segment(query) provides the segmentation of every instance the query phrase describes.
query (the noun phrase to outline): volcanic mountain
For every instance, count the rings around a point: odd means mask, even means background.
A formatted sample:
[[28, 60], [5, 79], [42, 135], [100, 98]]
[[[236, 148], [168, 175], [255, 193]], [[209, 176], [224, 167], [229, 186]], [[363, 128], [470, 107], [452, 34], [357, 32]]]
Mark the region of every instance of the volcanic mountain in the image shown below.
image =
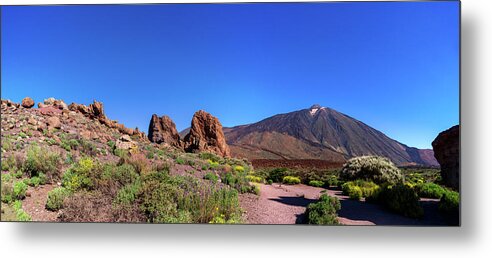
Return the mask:
[[366, 155], [377, 155], [389, 158], [396, 164], [401, 166], [410, 165], [439, 166], [431, 149], [419, 149], [408, 146], [390, 138], [381, 132], [351, 117], [330, 108], [314, 105], [310, 108], [283, 114], [279, 114], [265, 119], [256, 123], [228, 128], [224, 128], [225, 137], [229, 145], [233, 156], [247, 158], [251, 160], [258, 159], [318, 159], [336, 162], [342, 162], [351, 157]]

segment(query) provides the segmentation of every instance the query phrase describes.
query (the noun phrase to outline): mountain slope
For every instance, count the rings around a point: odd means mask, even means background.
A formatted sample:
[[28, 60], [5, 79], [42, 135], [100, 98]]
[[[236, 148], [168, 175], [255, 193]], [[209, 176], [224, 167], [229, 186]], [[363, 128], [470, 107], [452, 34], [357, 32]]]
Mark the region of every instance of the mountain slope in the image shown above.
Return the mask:
[[367, 155], [378, 155], [387, 157], [399, 165], [427, 165], [438, 166], [437, 162], [433, 156], [432, 150], [422, 150], [407, 146], [392, 139], [381, 132], [353, 118], [329, 108], [315, 105], [310, 108], [283, 114], [276, 115], [253, 124], [239, 126], [223, 129], [228, 143], [231, 147], [232, 154], [241, 157], [252, 159], [320, 159], [338, 161], [356, 156]]

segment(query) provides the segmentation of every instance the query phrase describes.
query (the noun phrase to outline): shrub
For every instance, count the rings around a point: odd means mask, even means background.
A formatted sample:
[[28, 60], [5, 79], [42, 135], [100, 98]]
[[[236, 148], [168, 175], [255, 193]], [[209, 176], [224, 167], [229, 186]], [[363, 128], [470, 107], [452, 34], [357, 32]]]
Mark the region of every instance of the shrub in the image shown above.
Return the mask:
[[235, 166], [234, 167], [234, 171], [237, 172], [244, 172], [245, 170], [245, 168], [243, 166], [237, 165]]
[[130, 205], [134, 203], [137, 198], [141, 185], [139, 181], [135, 183], [126, 185], [119, 190], [116, 197], [113, 202], [115, 204], [126, 205]]
[[176, 161], [176, 163], [181, 165], [185, 164], [185, 160], [181, 157], [177, 157], [175, 161]]
[[332, 175], [328, 177], [329, 178], [325, 180], [326, 187], [327, 186], [329, 187], [338, 186], [338, 177], [334, 175]]
[[211, 161], [219, 163], [218, 162], [222, 159], [217, 155], [213, 153], [203, 152], [201, 153], [199, 153], [199, 158], [203, 160], [211, 160]]
[[5, 181], [3, 176], [2, 174], [1, 189], [1, 201], [5, 203], [11, 203], [15, 198], [13, 186], [13, 184], [14, 183]]
[[248, 181], [258, 183], [263, 183], [264, 180], [260, 177], [252, 175], [247, 175], [246, 178]]
[[388, 185], [381, 187], [379, 191], [374, 192], [374, 194], [369, 198], [365, 200], [372, 202], [376, 202], [381, 204], [393, 211], [408, 217], [413, 218], [422, 218], [424, 214], [423, 208], [419, 205], [419, 198], [415, 191], [409, 187], [401, 183], [394, 186]]
[[46, 209], [53, 211], [56, 211], [62, 208], [63, 208], [63, 204], [66, 197], [70, 196], [70, 191], [63, 187], [59, 187], [52, 190], [48, 193], [47, 200], [45, 205]]
[[321, 181], [316, 180], [313, 180], [309, 181], [308, 185], [315, 187], [323, 187], [325, 183]]
[[435, 198], [440, 199], [444, 194], [447, 190], [439, 185], [438, 185], [434, 183], [425, 183], [417, 186], [418, 190], [418, 193], [420, 197], [429, 198]]
[[357, 180], [355, 181], [350, 181], [343, 184], [342, 185], [342, 189], [343, 193], [347, 195], [352, 199], [359, 200], [363, 198], [364, 197], [368, 197], [372, 195], [378, 191], [380, 187], [376, 184], [370, 181], [361, 180]]
[[22, 181], [17, 181], [19, 182], [15, 182], [13, 186], [13, 195], [15, 199], [21, 199], [25, 198], [25, 196], [28, 186]]
[[206, 162], [208, 162], [210, 168], [213, 169], [217, 169], [219, 165], [220, 164], [216, 161], [210, 160], [210, 159]]
[[152, 167], [150, 162], [143, 154], [139, 153], [135, 154], [132, 154], [130, 158], [126, 160], [126, 164], [127, 163], [133, 166], [138, 174], [141, 174], [150, 172], [152, 169]]
[[296, 184], [300, 184], [301, 182], [301, 180], [297, 177], [289, 176], [285, 176], [282, 181], [285, 184], [293, 185]]
[[95, 166], [94, 162], [91, 158], [85, 157], [80, 159], [77, 163], [73, 164], [72, 167], [63, 174], [62, 182], [62, 186], [73, 192], [82, 189], [92, 190], [94, 186], [94, 182], [91, 178], [93, 170]]
[[267, 180], [271, 180], [274, 182], [278, 183], [282, 182], [282, 181], [286, 174], [287, 170], [286, 168], [277, 168], [275, 169], [274, 169], [269, 172], [268, 173]]
[[267, 182], [268, 185], [272, 185], [273, 184], [273, 180], [269, 179]]
[[340, 178], [345, 181], [349, 181], [359, 179], [370, 180], [376, 183], [380, 184], [388, 182], [388, 183], [393, 184], [400, 183], [404, 181], [404, 177], [398, 168], [388, 159], [383, 157], [375, 156], [364, 156], [360, 157], [356, 157], [348, 160], [344, 165], [340, 173]]
[[439, 210], [452, 225], [458, 225], [459, 223], [459, 215], [460, 197], [459, 193], [454, 191], [446, 191], [443, 195], [439, 203]]
[[340, 210], [341, 206], [338, 198], [329, 196], [325, 194], [322, 194], [317, 202], [309, 204], [307, 207], [305, 214], [308, 224], [334, 225], [339, 224], [337, 217], [337, 211]]
[[16, 220], [19, 221], [31, 221], [32, 219], [30, 215], [25, 212], [22, 208], [22, 204], [19, 200], [15, 201], [13, 206], [16, 213]]
[[216, 183], [217, 182], [219, 178], [216, 174], [212, 172], [209, 172], [205, 174], [203, 178], [207, 180], [209, 180], [213, 182], [214, 183]]
[[48, 149], [42, 148], [36, 145], [32, 145], [27, 151], [26, 159], [23, 165], [23, 171], [31, 177], [39, 175], [39, 173], [43, 173], [49, 178], [58, 177], [59, 173], [58, 171], [61, 164], [61, 159], [59, 154], [51, 151]]

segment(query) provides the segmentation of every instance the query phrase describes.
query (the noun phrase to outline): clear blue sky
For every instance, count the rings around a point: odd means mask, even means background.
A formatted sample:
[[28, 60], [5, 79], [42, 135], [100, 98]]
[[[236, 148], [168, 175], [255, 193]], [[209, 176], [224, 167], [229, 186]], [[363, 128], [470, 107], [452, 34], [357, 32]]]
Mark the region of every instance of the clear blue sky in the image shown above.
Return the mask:
[[218, 117], [225, 127], [255, 122], [275, 114], [307, 108], [316, 103], [332, 108], [358, 119], [406, 145], [431, 149], [431, 142], [439, 132], [459, 123], [459, 2], [447, 2], [427, 2], [267, 4], [219, 4], [87, 6], [36, 6], [2, 7], [1, 28], [2, 32], [1, 81], [2, 98], [20, 102], [23, 97], [30, 96], [37, 102], [49, 97], [60, 98], [68, 102], [89, 104], [94, 98], [104, 103], [108, 117], [119, 121], [130, 127], [137, 126], [146, 132], [152, 114], [169, 115], [176, 123], [178, 131], [188, 127], [194, 112], [202, 108]]

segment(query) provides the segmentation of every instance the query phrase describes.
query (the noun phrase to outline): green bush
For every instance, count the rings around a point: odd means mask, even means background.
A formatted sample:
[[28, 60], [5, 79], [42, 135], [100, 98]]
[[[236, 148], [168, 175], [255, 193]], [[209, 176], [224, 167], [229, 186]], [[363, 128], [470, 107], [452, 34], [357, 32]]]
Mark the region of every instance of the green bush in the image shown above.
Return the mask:
[[221, 158], [217, 155], [213, 153], [203, 152], [201, 153], [199, 153], [199, 158], [203, 160], [210, 160], [217, 163], [221, 161]]
[[388, 159], [383, 157], [375, 156], [363, 156], [349, 159], [344, 165], [340, 173], [340, 178], [345, 181], [350, 181], [358, 179], [369, 180], [374, 182], [378, 184], [387, 183], [393, 184], [400, 183], [404, 182], [404, 178], [402, 174], [398, 168]]
[[268, 185], [272, 185], [273, 184], [273, 180], [269, 179], [267, 182]]
[[274, 182], [278, 183], [282, 182], [282, 181], [286, 174], [287, 170], [286, 168], [277, 168], [268, 172], [268, 176], [266, 178], [267, 180], [271, 180]]
[[13, 186], [13, 195], [15, 199], [21, 199], [25, 198], [25, 196], [28, 186], [22, 181], [17, 181], [19, 182], [15, 182]]
[[237, 165], [235, 166], [234, 167], [234, 171], [236, 172], [240, 172], [240, 173], [245, 171], [245, 168], [243, 166]]
[[119, 190], [113, 202], [116, 204], [125, 205], [130, 205], [134, 203], [138, 196], [139, 191], [141, 186], [140, 181], [137, 181], [134, 183], [126, 185]]
[[219, 165], [220, 164], [216, 161], [210, 160], [210, 159], [206, 162], [208, 162], [210, 168], [213, 169], [217, 169]]
[[48, 149], [40, 147], [36, 145], [33, 145], [28, 148], [25, 162], [24, 162], [22, 170], [26, 173], [31, 177], [37, 176], [42, 173], [48, 176], [48, 178], [58, 177], [59, 173], [59, 169], [61, 164], [61, 158], [59, 154], [51, 151]]
[[293, 185], [296, 184], [300, 184], [301, 182], [301, 180], [297, 177], [289, 176], [285, 176], [282, 181], [285, 184]]
[[438, 185], [434, 183], [423, 183], [425, 184], [417, 185], [417, 187], [419, 196], [425, 198], [435, 198], [439, 199], [444, 195], [447, 190], [439, 185]]
[[310, 180], [312, 181], [309, 181], [308, 185], [315, 187], [323, 187], [325, 183], [322, 181], [314, 180]]
[[305, 213], [308, 224], [333, 225], [339, 224], [337, 217], [337, 211], [341, 209], [341, 206], [338, 198], [329, 196], [325, 194], [322, 194], [317, 202], [308, 205]]
[[185, 160], [181, 157], [177, 157], [175, 161], [176, 161], [176, 163], [181, 165], [185, 164]]
[[334, 175], [332, 175], [328, 177], [325, 181], [326, 186], [331, 187], [339, 186], [338, 185], [338, 177]]
[[459, 223], [459, 213], [460, 199], [460, 195], [458, 192], [452, 191], [446, 191], [443, 195], [439, 203], [439, 211], [444, 214], [445, 218], [449, 221], [451, 225], [458, 225]]
[[366, 199], [367, 201], [372, 202], [376, 202], [381, 204], [395, 212], [411, 218], [422, 218], [424, 214], [423, 208], [421, 206], [419, 202], [419, 198], [415, 191], [411, 188], [401, 183], [396, 185], [386, 185], [381, 187], [379, 191], [374, 192], [374, 194]]
[[94, 162], [91, 158], [85, 157], [82, 158], [63, 174], [62, 182], [62, 186], [69, 190], [69, 191], [74, 192], [80, 189], [85, 189], [90, 190], [94, 188], [94, 183], [91, 178], [93, 170], [95, 166]]
[[209, 180], [213, 182], [214, 183], [216, 183], [217, 182], [219, 178], [216, 174], [212, 172], [209, 172], [205, 174], [203, 178], [207, 180]]
[[16, 213], [16, 220], [19, 221], [23, 222], [27, 221], [31, 221], [32, 219], [30, 215], [25, 212], [22, 208], [22, 204], [19, 200], [15, 201], [13, 206]]
[[342, 190], [345, 195], [347, 195], [352, 199], [359, 200], [365, 197], [368, 197], [372, 195], [379, 190], [379, 186], [376, 184], [370, 181], [361, 180], [357, 180], [355, 181], [350, 181], [343, 184], [342, 185]]
[[251, 175], [247, 175], [246, 178], [249, 182], [262, 183], [263, 183], [264, 179], [263, 181], [263, 178], [257, 176]]
[[11, 203], [15, 198], [13, 186], [13, 183], [11, 182], [5, 181], [3, 176], [2, 174], [1, 189], [1, 201], [5, 203]]
[[59, 188], [55, 188], [49, 192], [48, 193], [47, 200], [45, 205], [46, 209], [53, 211], [56, 211], [63, 208], [63, 204], [65, 199], [70, 195], [70, 191], [63, 187], [57, 187]]

